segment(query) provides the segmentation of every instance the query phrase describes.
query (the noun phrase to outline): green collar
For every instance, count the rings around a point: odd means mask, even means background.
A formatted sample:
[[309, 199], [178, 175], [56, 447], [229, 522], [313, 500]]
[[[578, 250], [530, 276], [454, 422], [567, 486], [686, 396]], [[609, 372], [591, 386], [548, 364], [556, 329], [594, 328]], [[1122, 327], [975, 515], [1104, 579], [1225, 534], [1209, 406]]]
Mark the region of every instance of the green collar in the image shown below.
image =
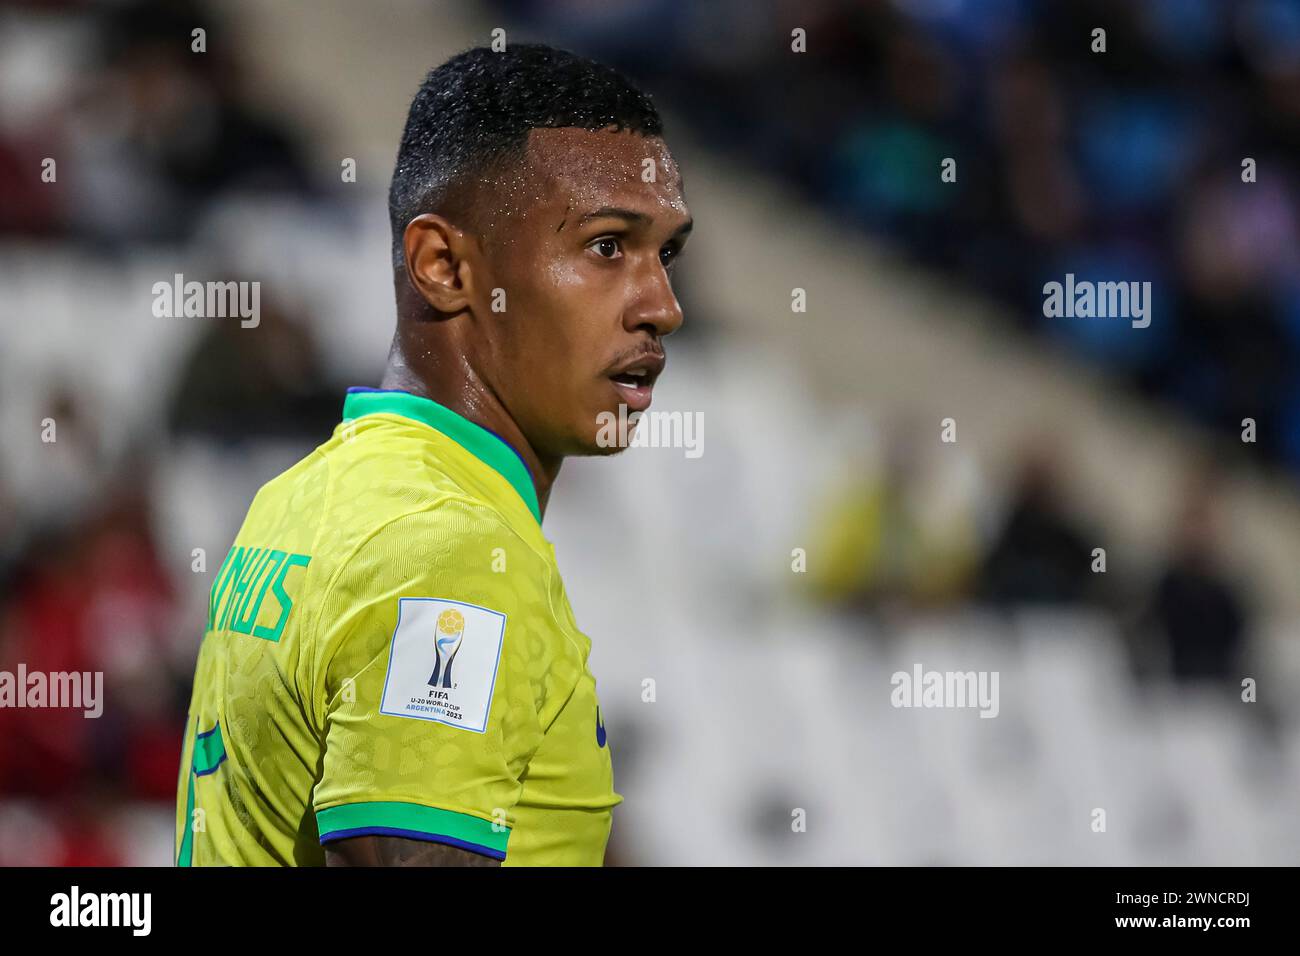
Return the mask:
[[405, 391], [362, 388], [349, 388], [345, 401], [342, 420], [347, 421], [371, 414], [394, 414], [415, 420], [431, 427], [450, 438], [504, 477], [516, 491], [540, 525], [541, 515], [536, 490], [529, 471], [522, 459], [510, 445], [493, 432], [472, 422], [448, 408], [429, 399]]

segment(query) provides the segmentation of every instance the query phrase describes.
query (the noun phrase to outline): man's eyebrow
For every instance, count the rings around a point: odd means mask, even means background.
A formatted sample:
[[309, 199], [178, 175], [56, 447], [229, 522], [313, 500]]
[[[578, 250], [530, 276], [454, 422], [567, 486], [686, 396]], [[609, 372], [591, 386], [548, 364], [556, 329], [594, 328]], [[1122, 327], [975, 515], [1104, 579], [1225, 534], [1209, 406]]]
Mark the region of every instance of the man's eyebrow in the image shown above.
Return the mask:
[[651, 217], [645, 213], [639, 211], [621, 207], [603, 206], [580, 217], [576, 225], [581, 225], [591, 220], [605, 218], [620, 218], [635, 224], [644, 224], [650, 221]]
[[[606, 218], [617, 218], [622, 219], [633, 225], [646, 225], [652, 220], [651, 216], [643, 212], [622, 207], [605, 206], [587, 213], [580, 217], [575, 226], [580, 226], [591, 220]], [[674, 237], [683, 236], [691, 232], [693, 228], [693, 219], [688, 219], [673, 232]]]

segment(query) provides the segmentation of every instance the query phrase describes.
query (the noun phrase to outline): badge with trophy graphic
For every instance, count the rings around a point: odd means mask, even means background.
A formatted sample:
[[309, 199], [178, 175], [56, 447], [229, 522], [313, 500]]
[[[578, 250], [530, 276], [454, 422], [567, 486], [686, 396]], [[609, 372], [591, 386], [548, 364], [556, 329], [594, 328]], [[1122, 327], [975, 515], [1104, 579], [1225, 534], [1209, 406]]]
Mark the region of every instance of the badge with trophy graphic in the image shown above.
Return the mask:
[[478, 732], [485, 731], [502, 647], [506, 618], [501, 612], [448, 599], [401, 598], [380, 711], [385, 714], [434, 721]]
[[431, 687], [453, 688], [451, 666], [462, 639], [464, 630], [464, 616], [456, 609], [448, 609], [441, 612], [438, 617], [434, 644], [436, 659], [434, 670], [428, 682]]

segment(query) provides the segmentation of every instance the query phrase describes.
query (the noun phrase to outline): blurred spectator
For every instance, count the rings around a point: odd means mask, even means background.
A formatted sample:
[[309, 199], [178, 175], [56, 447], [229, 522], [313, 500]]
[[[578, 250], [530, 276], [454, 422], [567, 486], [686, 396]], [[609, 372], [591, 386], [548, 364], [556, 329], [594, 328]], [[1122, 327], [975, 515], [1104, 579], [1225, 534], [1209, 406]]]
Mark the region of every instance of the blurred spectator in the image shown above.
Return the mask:
[[977, 559], [974, 519], [964, 491], [935, 487], [935, 480], [959, 473], [961, 468], [936, 469], [917, 437], [923, 431], [914, 424], [894, 428], [879, 469], [860, 461], [847, 481], [831, 497], [814, 532], [810, 580], [814, 595], [821, 601], [852, 611], [875, 611], [891, 607], [936, 605], [966, 598]]
[[1239, 658], [1248, 624], [1246, 602], [1224, 567], [1218, 524], [1219, 519], [1215, 480], [1206, 474], [1193, 478], [1182, 502], [1170, 548], [1170, 556], [1149, 597], [1143, 624], [1153, 630], [1166, 649], [1170, 673], [1177, 680], [1195, 681], [1204, 680], [1236, 682], [1239, 675]]
[[19, 523], [16, 504], [2, 476], [0, 476], [0, 609], [4, 605], [14, 571], [23, 543], [23, 538]]
[[1091, 571], [1093, 545], [1087, 533], [1067, 511], [1064, 502], [1067, 483], [1058, 451], [1050, 441], [1041, 441], [1027, 450], [1019, 467], [1007, 519], [983, 562], [978, 590], [980, 596], [994, 604], [1074, 604], [1098, 598], [1096, 580], [1105, 576]]
[[323, 373], [311, 326], [288, 316], [274, 302], [262, 302], [259, 325], [245, 328], [238, 318], [213, 318], [184, 366], [169, 414], [171, 427], [177, 434], [198, 435], [234, 443], [254, 437], [301, 437], [320, 441], [332, 431], [340, 412], [343, 389], [331, 386]]
[[28, 527], [36, 530], [66, 528], [80, 520], [85, 510], [93, 505], [111, 468], [111, 461], [103, 439], [100, 424], [89, 409], [89, 398], [69, 380], [52, 385], [44, 404], [41, 425], [41, 443], [26, 504], [24, 519]]

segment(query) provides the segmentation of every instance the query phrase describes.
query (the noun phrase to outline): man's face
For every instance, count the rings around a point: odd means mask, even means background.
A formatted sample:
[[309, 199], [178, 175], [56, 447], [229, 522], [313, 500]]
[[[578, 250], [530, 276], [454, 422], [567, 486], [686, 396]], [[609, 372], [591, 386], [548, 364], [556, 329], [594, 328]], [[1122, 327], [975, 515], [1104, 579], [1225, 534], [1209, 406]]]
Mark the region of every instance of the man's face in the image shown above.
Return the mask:
[[632, 133], [561, 128], [532, 130], [523, 162], [498, 186], [500, 214], [485, 229], [486, 282], [476, 285], [475, 313], [483, 318], [488, 350], [479, 374], [488, 382], [536, 451], [544, 456], [607, 454], [618, 450], [597, 444], [603, 413], [644, 411], [649, 406], [655, 378], [663, 368], [662, 340], [684, 321], [670, 282], [673, 265], [691, 227], [676, 164], [662, 139]]

